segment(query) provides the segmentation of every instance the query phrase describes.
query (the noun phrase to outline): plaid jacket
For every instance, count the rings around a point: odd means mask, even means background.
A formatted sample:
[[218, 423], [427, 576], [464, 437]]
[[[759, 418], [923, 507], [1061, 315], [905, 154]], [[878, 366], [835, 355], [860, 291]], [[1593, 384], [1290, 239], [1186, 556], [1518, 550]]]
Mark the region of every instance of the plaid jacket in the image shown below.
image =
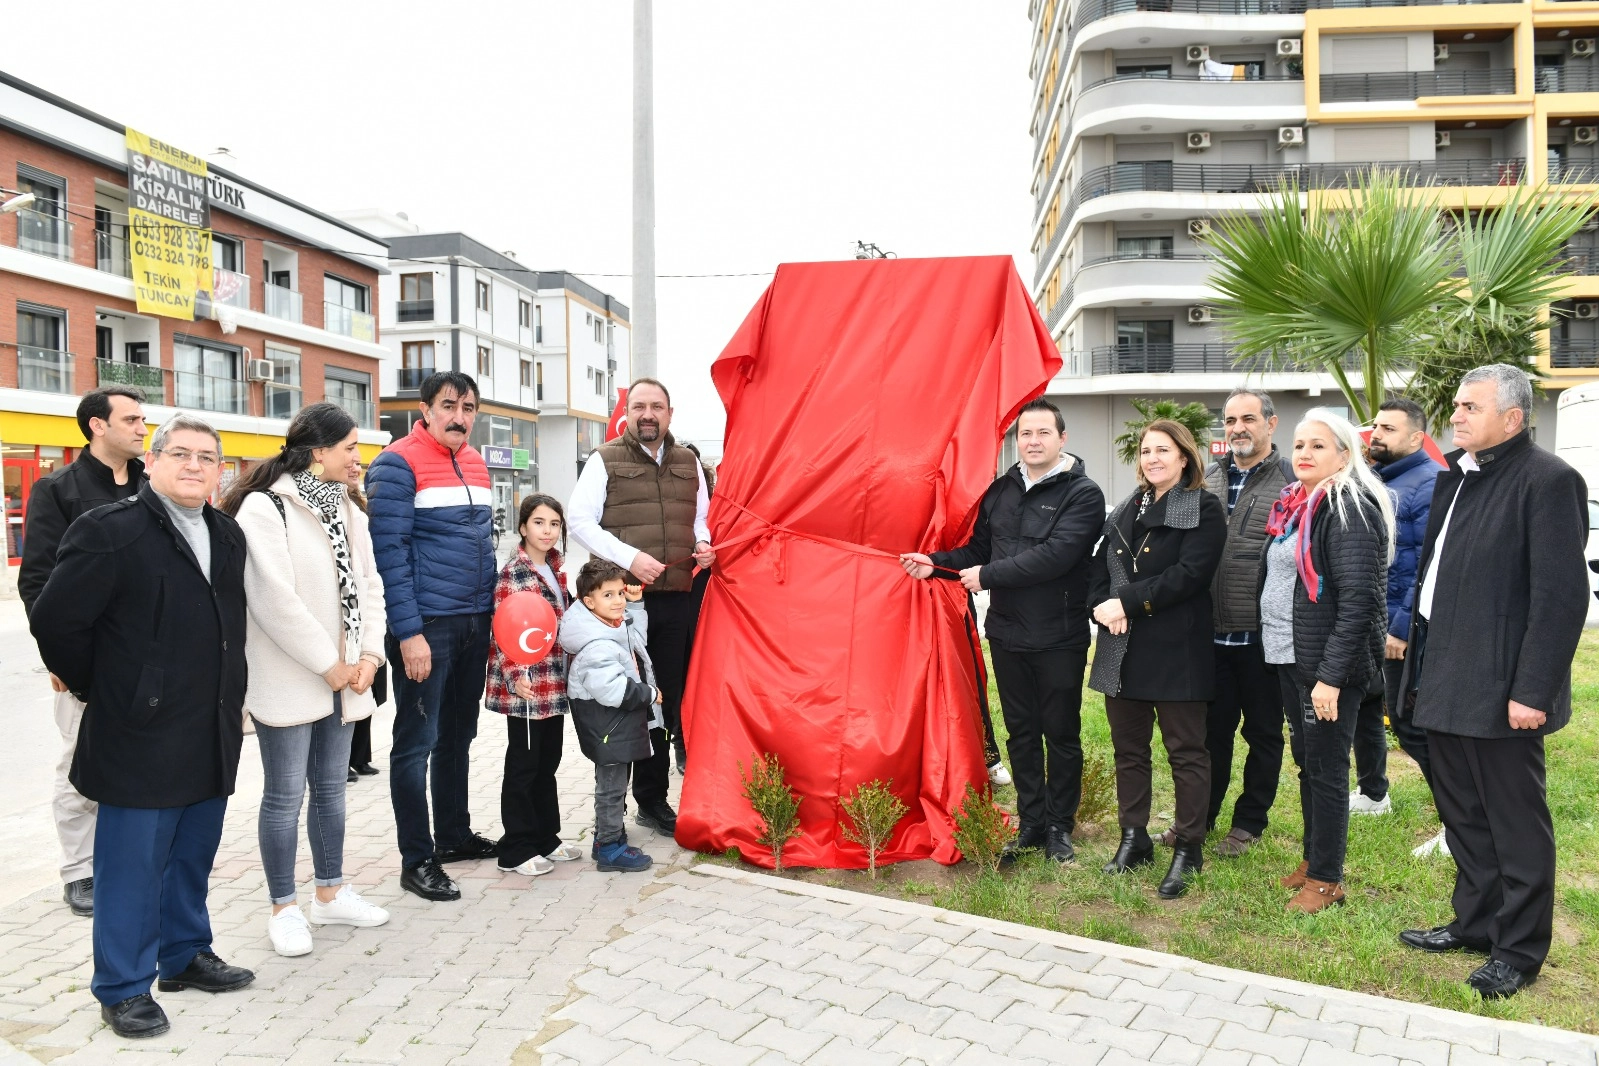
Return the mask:
[[[546, 659], [531, 666], [520, 666], [507, 659], [492, 638], [486, 678], [485, 704], [490, 710], [517, 717], [540, 719], [568, 713], [569, 709], [566, 692], [566, 655], [557, 645]], [[520, 544], [515, 554], [501, 570], [494, 591], [495, 608], [510, 595], [527, 590], [538, 590], [550, 604], [559, 620], [570, 600], [559, 553], [551, 549], [547, 560], [560, 585], [552, 590], [536, 570]], [[516, 694], [512, 688], [518, 678], [526, 678], [533, 688], [534, 698], [527, 701]]]

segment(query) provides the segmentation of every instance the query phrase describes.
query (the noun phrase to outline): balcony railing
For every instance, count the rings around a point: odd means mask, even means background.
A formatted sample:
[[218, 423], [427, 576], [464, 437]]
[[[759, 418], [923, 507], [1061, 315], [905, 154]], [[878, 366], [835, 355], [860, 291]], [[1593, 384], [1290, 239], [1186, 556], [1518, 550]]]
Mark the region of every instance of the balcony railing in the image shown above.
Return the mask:
[[408, 301], [402, 300], [397, 302], [397, 321], [402, 322], [432, 321], [435, 313], [433, 299]]
[[356, 421], [358, 426], [365, 428], [374, 428], [377, 424], [376, 404], [372, 401], [336, 394], [328, 394], [327, 401], [345, 409]]
[[1114, 83], [1137, 82], [1167, 82], [1176, 83], [1184, 87], [1179, 92], [1196, 83], [1211, 85], [1230, 85], [1257, 84], [1265, 82], [1302, 82], [1304, 76], [1275, 73], [1264, 73], [1259, 76], [1236, 80], [1227, 78], [1211, 78], [1196, 74], [1166, 74], [1142, 72], [1138, 73], [1119, 73], [1091, 82], [1082, 88], [1080, 96], [1100, 87]]
[[434, 373], [434, 368], [431, 364], [418, 367], [403, 367], [398, 369], [396, 386], [399, 391], [415, 391], [420, 389], [421, 384], [426, 378]]
[[73, 367], [74, 355], [69, 352], [19, 345], [17, 349], [18, 387], [24, 390], [70, 394], [74, 393], [73, 382]]
[[264, 384], [265, 416], [270, 418], [289, 419], [303, 407], [303, 389], [299, 386], [268, 382]]
[[1591, 62], [1555, 67], [1537, 68], [1535, 78], [1535, 91], [1541, 93], [1562, 93], [1599, 91], [1599, 72]]
[[1599, 340], [1572, 340], [1552, 339], [1550, 346], [1550, 366], [1559, 369], [1590, 369], [1599, 368]]
[[154, 404], [166, 404], [166, 372], [163, 368], [134, 363], [100, 359], [95, 360], [98, 385], [103, 387], [112, 384], [128, 385], [138, 387], [145, 393], [147, 402]]
[[107, 226], [97, 225], [95, 232], [97, 269], [127, 278], [131, 278], [131, 259], [127, 225], [113, 225]]
[[329, 302], [324, 302], [324, 328], [328, 331], [364, 341], [375, 341], [376, 337], [375, 324], [373, 316], [365, 312]]
[[20, 250], [67, 261], [72, 260], [72, 241], [73, 225], [64, 218], [32, 209], [21, 209], [16, 212], [17, 222], [17, 246]]
[[213, 268], [213, 288], [211, 299], [213, 304], [221, 304], [248, 310], [250, 305], [249, 292], [250, 279], [248, 275], [220, 268]]
[[1549, 181], [1554, 184], [1599, 184], [1599, 162], [1591, 161], [1561, 161], [1552, 159], [1549, 163]]
[[1101, 346], [1091, 349], [1093, 374], [1228, 372], [1235, 369], [1231, 347], [1223, 344], [1155, 344], [1120, 346]]
[[264, 287], [264, 305], [266, 314], [278, 319], [295, 323], [303, 323], [302, 295], [297, 291], [279, 286], [269, 284]]
[[1422, 97], [1474, 95], [1505, 95], [1514, 93], [1516, 77], [1513, 69], [1498, 70], [1416, 71], [1351, 74], [1323, 74], [1319, 80], [1322, 103], [1357, 101], [1412, 100]]
[[173, 376], [176, 407], [193, 408], [225, 413], [248, 414], [248, 383], [234, 378], [226, 378], [185, 371], [174, 371]]
[[1100, 264], [1118, 262], [1151, 260], [1158, 261], [1209, 261], [1212, 257], [1199, 254], [1188, 254], [1178, 255], [1171, 252], [1153, 253], [1127, 252], [1120, 252], [1087, 260], [1081, 264], [1082, 269]]

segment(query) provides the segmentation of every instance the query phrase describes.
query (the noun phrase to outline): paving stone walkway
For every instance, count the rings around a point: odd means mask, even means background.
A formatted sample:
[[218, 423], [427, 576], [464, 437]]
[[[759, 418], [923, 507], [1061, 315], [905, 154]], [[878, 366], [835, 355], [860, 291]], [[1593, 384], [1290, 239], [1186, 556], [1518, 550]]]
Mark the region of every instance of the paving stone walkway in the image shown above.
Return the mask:
[[[1063, 1062], [1081, 1066], [1142, 1062], [1251, 1066], [1337, 1064], [1454, 1066], [1542, 1062], [1598, 1066], [1599, 1040], [1233, 971], [1171, 956], [706, 864], [637, 826], [629, 834], [658, 860], [649, 875], [599, 875], [589, 862], [568, 863], [538, 880], [500, 874], [491, 862], [453, 866], [466, 898], [455, 904], [429, 904], [399, 891], [386, 776], [351, 786], [346, 873], [364, 894], [392, 910], [392, 923], [380, 929], [317, 928], [314, 954], [291, 960], [273, 955], [265, 936], [266, 898], [254, 840], [258, 769], [231, 806], [210, 894], [217, 950], [258, 973], [255, 985], [231, 995], [157, 994], [174, 1022], [168, 1035], [151, 1041], [121, 1041], [103, 1027], [89, 990], [90, 922], [71, 917], [52, 888], [0, 910], [0, 1066], [34, 1063], [321, 1064], [340, 1062], [481, 1066], [678, 1062], [718, 1064]], [[504, 724], [485, 713], [473, 777], [478, 828], [492, 831]], [[573, 743], [561, 774], [567, 838], [587, 843], [592, 776]], [[253, 740], [246, 740], [245, 764], [259, 766]]]

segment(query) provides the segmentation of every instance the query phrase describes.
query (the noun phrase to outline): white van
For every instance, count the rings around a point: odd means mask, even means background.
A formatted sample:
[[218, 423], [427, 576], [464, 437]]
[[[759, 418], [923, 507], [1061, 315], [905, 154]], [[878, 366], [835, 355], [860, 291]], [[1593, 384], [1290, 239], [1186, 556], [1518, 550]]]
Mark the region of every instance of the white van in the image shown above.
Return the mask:
[[[1588, 489], [1589, 531], [1587, 555], [1592, 572], [1599, 557], [1599, 383], [1590, 383], [1565, 389], [1559, 396], [1556, 441], [1556, 453], [1584, 476]], [[1594, 625], [1599, 619], [1599, 602], [1590, 604], [1589, 622]], [[1598, 602], [1599, 598], [1599, 573], [1590, 573], [1590, 582]]]

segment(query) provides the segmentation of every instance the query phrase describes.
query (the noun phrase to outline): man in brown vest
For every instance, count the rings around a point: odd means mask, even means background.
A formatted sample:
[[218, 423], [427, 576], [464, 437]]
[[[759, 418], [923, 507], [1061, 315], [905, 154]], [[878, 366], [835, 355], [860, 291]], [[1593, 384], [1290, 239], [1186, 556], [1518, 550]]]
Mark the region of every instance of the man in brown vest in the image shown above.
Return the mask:
[[669, 836], [675, 832], [676, 816], [667, 799], [669, 766], [668, 743], [675, 745], [679, 772], [686, 765], [680, 718], [694, 605], [691, 589], [694, 563], [708, 568], [716, 559], [706, 522], [708, 495], [701, 465], [691, 450], [676, 443], [669, 431], [672, 409], [667, 388], [652, 378], [640, 378], [629, 387], [626, 433], [595, 450], [587, 460], [567, 508], [569, 531], [589, 552], [634, 572], [645, 585], [644, 599], [648, 621], [648, 649], [662, 692], [666, 729], [652, 731], [651, 758], [633, 763], [633, 795], [639, 807], [636, 823]]

